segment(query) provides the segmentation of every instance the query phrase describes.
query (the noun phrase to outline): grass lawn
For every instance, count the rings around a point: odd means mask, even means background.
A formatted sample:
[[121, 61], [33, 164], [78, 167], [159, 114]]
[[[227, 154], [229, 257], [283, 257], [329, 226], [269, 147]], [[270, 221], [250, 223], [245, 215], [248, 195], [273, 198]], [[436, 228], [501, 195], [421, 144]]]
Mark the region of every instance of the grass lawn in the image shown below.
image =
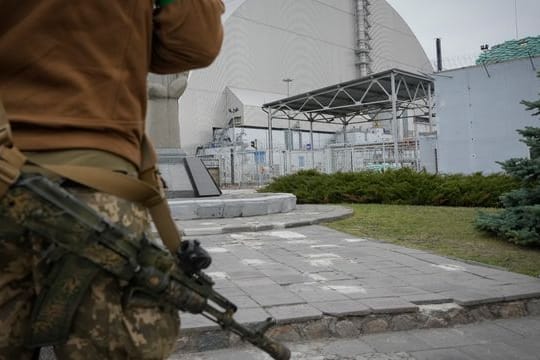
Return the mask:
[[[326, 224], [328, 227], [360, 237], [382, 240], [402, 246], [424, 250], [441, 255], [498, 266], [514, 272], [535, 276], [540, 276], [540, 248], [531, 249], [518, 246], [501, 239], [481, 233], [474, 229], [473, 224], [474, 219], [479, 209], [469, 208], [370, 204], [345, 205], [354, 209], [354, 215], [346, 219]], [[495, 211], [490, 209], [481, 209], [485, 211]]]

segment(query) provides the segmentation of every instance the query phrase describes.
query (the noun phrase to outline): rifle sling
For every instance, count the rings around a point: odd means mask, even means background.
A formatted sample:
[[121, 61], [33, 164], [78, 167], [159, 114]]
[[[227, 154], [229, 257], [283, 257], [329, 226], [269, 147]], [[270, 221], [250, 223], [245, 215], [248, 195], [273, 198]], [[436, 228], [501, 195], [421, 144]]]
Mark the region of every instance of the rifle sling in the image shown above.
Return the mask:
[[20, 170], [26, 161], [25, 156], [16, 148], [12, 146], [12, 137], [11, 130], [4, 107], [0, 100], [0, 198], [2, 198], [8, 190], [11, 185], [15, 183], [20, 175]]
[[68, 252], [56, 263], [47, 278], [47, 283], [35, 302], [32, 314], [32, 327], [29, 335], [25, 340], [25, 345], [30, 348], [58, 345], [67, 341], [70, 331], [73, 317], [79, 305], [94, 279], [101, 269], [96, 265], [83, 257]]

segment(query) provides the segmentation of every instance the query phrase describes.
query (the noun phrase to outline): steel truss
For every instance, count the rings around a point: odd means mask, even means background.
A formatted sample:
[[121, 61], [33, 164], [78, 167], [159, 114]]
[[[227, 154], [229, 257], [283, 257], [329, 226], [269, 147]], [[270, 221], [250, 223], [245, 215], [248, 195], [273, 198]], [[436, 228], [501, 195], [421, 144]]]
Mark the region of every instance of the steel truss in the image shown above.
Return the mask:
[[[434, 79], [428, 76], [416, 74], [397, 69], [393, 69], [374, 74], [358, 79], [338, 84], [264, 104], [262, 108], [268, 115], [268, 150], [273, 150], [272, 138], [272, 125], [273, 119], [282, 119], [310, 122], [311, 143], [313, 144], [313, 123], [322, 123], [339, 125], [345, 128], [350, 125], [369, 122], [391, 120], [393, 129], [395, 154], [398, 152], [398, 131], [397, 120], [406, 117], [407, 110], [417, 110], [428, 117], [430, 124], [432, 119], [433, 107], [432, 95], [434, 90]], [[269, 157], [269, 166], [273, 166], [273, 159]]]

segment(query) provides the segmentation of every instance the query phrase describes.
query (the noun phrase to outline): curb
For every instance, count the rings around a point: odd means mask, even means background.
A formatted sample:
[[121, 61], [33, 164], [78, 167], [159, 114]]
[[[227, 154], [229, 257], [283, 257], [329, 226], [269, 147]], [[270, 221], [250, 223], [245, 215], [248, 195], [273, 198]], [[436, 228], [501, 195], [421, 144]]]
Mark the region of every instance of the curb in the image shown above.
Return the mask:
[[[332, 205], [336, 208], [331, 211], [317, 216], [306, 216], [301, 220], [294, 220], [296, 219], [282, 221], [278, 220], [272, 221], [264, 221], [257, 223], [249, 223], [249, 217], [244, 218], [248, 223], [241, 225], [236, 224], [217, 226], [197, 227], [190, 225], [188, 221], [180, 221], [178, 222], [183, 231], [184, 236], [196, 236], [215, 235], [231, 233], [246, 232], [256, 232], [313, 225], [333, 221], [340, 220], [349, 217], [353, 214], [353, 210], [348, 208]], [[294, 217], [294, 211], [289, 213], [290, 217]]]
[[[431, 328], [443, 328], [474, 323], [485, 320], [507, 319], [524, 317], [530, 315], [540, 315], [540, 298], [533, 298], [511, 301], [495, 302], [487, 304], [467, 305], [460, 305], [455, 303], [427, 304], [400, 310], [372, 310], [366, 314], [352, 314], [344, 316], [325, 314], [317, 318], [306, 318], [282, 320], [275, 326], [268, 331], [267, 335], [280, 342], [310, 341], [326, 338], [350, 338], [369, 334]], [[180, 355], [186, 353], [215, 350], [232, 347], [251, 346], [243, 341], [235, 334], [222, 330], [217, 326], [182, 330], [174, 355]]]

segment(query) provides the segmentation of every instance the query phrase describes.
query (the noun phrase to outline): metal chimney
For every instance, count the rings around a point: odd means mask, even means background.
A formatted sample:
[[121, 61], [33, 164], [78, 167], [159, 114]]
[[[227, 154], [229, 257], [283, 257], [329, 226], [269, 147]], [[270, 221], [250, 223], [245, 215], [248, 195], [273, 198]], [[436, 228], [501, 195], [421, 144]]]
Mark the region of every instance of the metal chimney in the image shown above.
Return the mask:
[[439, 72], [443, 70], [442, 61], [441, 38], [436, 38], [436, 46], [437, 64], [437, 72]]
[[369, 13], [370, 1], [368, 0], [353, 0], [355, 4], [356, 20], [356, 35], [357, 39], [356, 54], [357, 59], [356, 64], [358, 68], [358, 73], [359, 77], [364, 77], [371, 73], [371, 59], [369, 55], [371, 49], [369, 31], [371, 26], [369, 21], [370, 11]]

